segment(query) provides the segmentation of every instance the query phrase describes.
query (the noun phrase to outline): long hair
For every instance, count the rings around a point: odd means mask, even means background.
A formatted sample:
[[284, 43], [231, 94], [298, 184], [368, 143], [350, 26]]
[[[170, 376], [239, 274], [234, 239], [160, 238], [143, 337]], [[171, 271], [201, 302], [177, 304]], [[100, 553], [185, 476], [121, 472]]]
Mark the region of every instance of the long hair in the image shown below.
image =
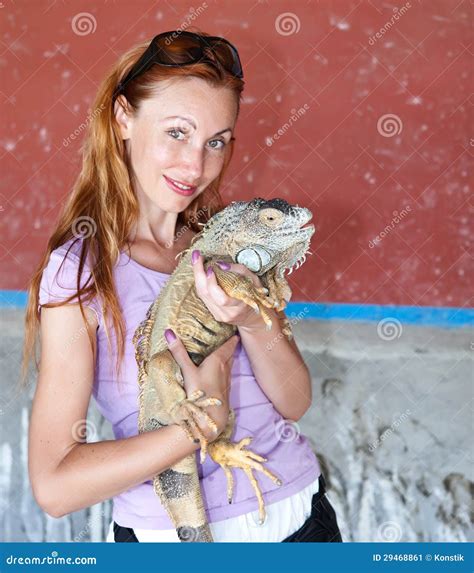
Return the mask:
[[[82, 167], [47, 244], [47, 248], [28, 284], [28, 301], [25, 317], [25, 329], [20, 386], [24, 386], [32, 356], [38, 372], [37, 345], [40, 325], [39, 290], [43, 271], [48, 263], [52, 251], [70, 240], [81, 242], [76, 292], [66, 300], [42, 305], [48, 307], [61, 306], [77, 298], [83, 319], [87, 323], [83, 305], [98, 296], [104, 310], [104, 324], [110, 351], [110, 334], [107, 325], [109, 317], [116, 335], [117, 351], [116, 375], [119, 380], [124, 350], [125, 327], [113, 279], [113, 268], [123, 248], [129, 245], [129, 234], [138, 220], [139, 206], [132, 184], [131, 166], [114, 112], [113, 95], [117, 87], [148, 46], [149, 41], [136, 45], [123, 54], [107, 73], [98, 90], [94, 103], [88, 130], [81, 148]], [[155, 65], [126, 85], [124, 94], [133, 112], [138, 110], [142, 102], [152, 97], [157, 84], [163, 80], [191, 77], [201, 78], [215, 87], [227, 87], [235, 93], [238, 115], [240, 108], [240, 100], [245, 81], [231, 75], [216, 61], [197, 63], [181, 67], [168, 67]], [[196, 232], [200, 231], [202, 224], [224, 207], [219, 190], [233, 153], [234, 141], [233, 137], [227, 149], [222, 172], [178, 217], [178, 221]], [[86, 260], [90, 262], [90, 277], [84, 286], [81, 277]], [[179, 49], [180, 42], [179, 35], [173, 42], [173, 49]], [[78, 234], [77, 227], [89, 227], [88, 232]], [[94, 335], [88, 329], [88, 336], [93, 349]]]

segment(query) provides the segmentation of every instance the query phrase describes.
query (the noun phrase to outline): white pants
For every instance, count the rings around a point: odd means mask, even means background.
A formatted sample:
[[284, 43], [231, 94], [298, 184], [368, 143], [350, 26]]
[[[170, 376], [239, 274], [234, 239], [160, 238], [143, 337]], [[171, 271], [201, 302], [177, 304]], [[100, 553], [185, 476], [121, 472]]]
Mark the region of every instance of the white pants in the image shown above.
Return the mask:
[[[316, 480], [292, 496], [266, 506], [266, 520], [262, 525], [258, 525], [258, 510], [224, 520], [209, 523], [214, 542], [280, 542], [299, 529], [311, 514], [311, 502], [313, 495], [319, 491], [319, 483], [317, 478]], [[175, 529], [158, 530], [154, 529], [140, 529], [132, 528], [139, 542], [180, 542]], [[113, 520], [110, 524], [106, 542], [114, 542]]]

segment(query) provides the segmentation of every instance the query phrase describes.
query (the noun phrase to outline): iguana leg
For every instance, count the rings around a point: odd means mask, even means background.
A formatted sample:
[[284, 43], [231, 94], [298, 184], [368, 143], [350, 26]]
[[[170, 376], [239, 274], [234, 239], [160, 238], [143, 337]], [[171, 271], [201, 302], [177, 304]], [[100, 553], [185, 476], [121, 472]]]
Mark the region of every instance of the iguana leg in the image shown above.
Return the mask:
[[275, 307], [277, 311], [281, 311], [286, 307], [287, 303], [291, 298], [291, 290], [285, 278], [283, 277], [279, 279], [276, 277], [275, 273], [270, 271], [265, 277], [265, 281], [268, 287], [269, 295], [272, 298], [277, 302]]
[[268, 296], [268, 289], [265, 287], [259, 287], [255, 286], [250, 278], [231, 271], [223, 271], [218, 267], [213, 267], [217, 281], [220, 287], [225, 291], [227, 295], [243, 302], [253, 308], [257, 314], [260, 314], [266, 325], [269, 331], [272, 326], [272, 320], [264, 308], [275, 308], [276, 302], [271, 296]]
[[203, 418], [210, 427], [217, 431], [217, 426], [210, 416], [202, 408], [213, 405], [221, 405], [221, 401], [216, 398], [206, 397], [203, 391], [197, 390], [187, 397], [183, 386], [183, 378], [179, 367], [169, 351], [163, 351], [155, 356], [147, 366], [146, 375], [142, 377], [139, 395], [139, 433], [152, 430], [165, 425], [176, 424], [183, 428], [189, 438], [196, 442], [200, 442], [202, 447], [207, 448], [207, 441], [199, 427], [197, 420]]
[[192, 441], [201, 443], [201, 448], [205, 453], [207, 445], [207, 441], [196, 421], [196, 417], [203, 417], [208, 425], [217, 433], [217, 426], [210, 416], [205, 412], [201, 411], [201, 408], [213, 405], [222, 405], [221, 401], [215, 398], [200, 398], [195, 396], [196, 392], [204, 394], [202, 391], [197, 391], [188, 398], [181, 400], [171, 409], [170, 416], [174, 419], [174, 423], [180, 425], [186, 432], [188, 436]]
[[263, 497], [257, 481], [253, 475], [252, 470], [260, 471], [278, 485], [282, 484], [281, 480], [264, 467], [261, 462], [267, 461], [265, 458], [249, 450], [244, 449], [251, 441], [252, 437], [247, 437], [234, 444], [227, 439], [219, 439], [209, 444], [208, 449], [211, 458], [223, 468], [227, 477], [228, 489], [227, 487], [229, 503], [231, 503], [232, 495], [233, 482], [230, 468], [239, 468], [243, 469], [249, 478], [257, 496], [259, 507], [259, 513], [260, 525], [265, 521], [265, 510]]

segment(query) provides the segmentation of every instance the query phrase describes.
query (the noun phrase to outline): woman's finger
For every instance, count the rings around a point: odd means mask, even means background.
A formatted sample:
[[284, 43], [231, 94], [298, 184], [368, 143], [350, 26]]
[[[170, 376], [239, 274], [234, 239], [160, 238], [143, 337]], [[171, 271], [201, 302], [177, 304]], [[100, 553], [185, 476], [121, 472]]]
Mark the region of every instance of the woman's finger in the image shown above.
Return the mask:
[[207, 291], [210, 296], [215, 304], [219, 306], [232, 306], [236, 300], [228, 297], [224, 290], [218, 284], [216, 276], [211, 266], [207, 270], [206, 274], [207, 282]]
[[191, 257], [191, 262], [193, 269], [194, 276], [196, 288], [198, 294], [201, 298], [206, 295], [207, 289], [207, 280], [206, 273], [204, 269], [203, 259], [201, 255], [199, 250], [193, 250]]
[[197, 293], [209, 308], [211, 301], [218, 306], [222, 306], [232, 303], [232, 299], [228, 297], [218, 284], [214, 273], [212, 267], [208, 267], [207, 272], [204, 268], [203, 258], [198, 250], [194, 250], [191, 257], [191, 262], [193, 266], [193, 270], [196, 288]]
[[180, 368], [184, 378], [191, 373], [197, 368], [192, 361], [183, 343], [176, 335], [172, 329], [165, 329], [164, 335], [168, 345], [168, 348]]

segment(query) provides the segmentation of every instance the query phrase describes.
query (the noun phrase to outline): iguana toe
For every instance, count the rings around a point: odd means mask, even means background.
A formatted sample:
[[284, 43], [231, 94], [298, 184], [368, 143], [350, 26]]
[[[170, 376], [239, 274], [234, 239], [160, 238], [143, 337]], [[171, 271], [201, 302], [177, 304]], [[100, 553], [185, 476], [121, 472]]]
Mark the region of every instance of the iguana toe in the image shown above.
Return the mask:
[[221, 405], [222, 403], [219, 399], [210, 397], [208, 398], [204, 397], [202, 391], [197, 390], [188, 397], [178, 402], [171, 410], [170, 415], [174, 423], [180, 425], [186, 432], [188, 436], [195, 442], [200, 442], [205, 453], [208, 440], [205, 437], [197, 422], [198, 417], [203, 419], [214, 432], [218, 433], [218, 427], [212, 418], [202, 408], [213, 405]]
[[233, 443], [225, 439], [220, 439], [213, 442], [208, 445], [208, 450], [211, 458], [223, 468], [227, 478], [227, 490], [229, 504], [232, 500], [233, 479], [230, 468], [239, 468], [244, 470], [250, 481], [253, 487], [257, 497], [259, 505], [259, 513], [260, 523], [263, 523], [265, 519], [265, 511], [263, 497], [259, 486], [252, 470], [256, 470], [263, 473], [279, 486], [282, 485], [282, 481], [263, 466], [261, 462], [268, 461], [263, 457], [245, 448], [252, 441], [252, 437], [247, 437], [242, 439], [237, 443]]
[[291, 341], [293, 339], [293, 335], [291, 326], [290, 322], [287, 318], [283, 318], [285, 319], [282, 319], [282, 332], [287, 338], [287, 339]]

